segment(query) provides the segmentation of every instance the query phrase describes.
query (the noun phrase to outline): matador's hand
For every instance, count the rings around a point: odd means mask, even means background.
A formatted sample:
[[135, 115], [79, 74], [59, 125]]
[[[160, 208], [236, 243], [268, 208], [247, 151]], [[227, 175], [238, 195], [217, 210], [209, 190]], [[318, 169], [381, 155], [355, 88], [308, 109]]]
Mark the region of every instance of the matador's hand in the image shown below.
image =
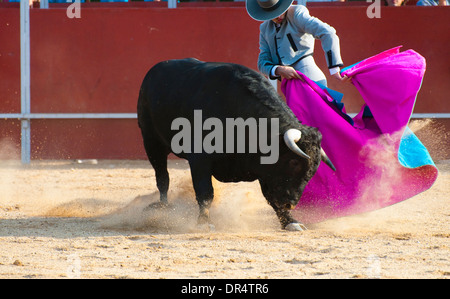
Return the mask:
[[285, 79], [302, 79], [301, 77], [293, 67], [289, 66], [278, 66], [274, 73], [279, 76], [280, 76]]
[[339, 72], [336, 73], [331, 76], [335, 78], [342, 83], [352, 82], [351, 81], [351, 77], [346, 77], [348, 76], [344, 75], [343, 78]]

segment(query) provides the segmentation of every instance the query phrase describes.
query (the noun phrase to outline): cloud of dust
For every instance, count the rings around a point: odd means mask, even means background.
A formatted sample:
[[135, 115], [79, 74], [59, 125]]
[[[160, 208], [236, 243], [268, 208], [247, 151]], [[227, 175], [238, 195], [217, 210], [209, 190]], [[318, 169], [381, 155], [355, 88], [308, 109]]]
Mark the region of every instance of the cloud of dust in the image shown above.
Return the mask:
[[[40, 199], [40, 204], [41, 208], [36, 210], [43, 210], [47, 211], [43, 214], [39, 212], [38, 216], [53, 217], [73, 217], [82, 218], [97, 217], [102, 216], [118, 207], [116, 206], [111, 206], [111, 202], [106, 200], [90, 199], [78, 199], [74, 200], [54, 206], [53, 199], [58, 199], [62, 195], [57, 192], [46, 191]], [[51, 188], [47, 187], [46, 190], [52, 190]]]
[[[203, 230], [197, 224], [199, 210], [190, 178], [187, 177], [170, 185], [168, 197], [169, 201], [169, 207], [159, 207], [159, 191], [150, 194], [137, 197], [124, 207], [102, 218], [101, 223], [102, 228], [163, 231], [178, 232], [195, 232]], [[274, 213], [263, 197], [253, 190], [253, 186], [249, 187], [248, 183], [223, 183], [213, 180], [215, 196], [210, 211], [210, 216], [216, 231], [250, 231], [273, 227], [277, 221]], [[266, 220], [269, 213], [269, 221]]]
[[189, 178], [186, 177], [171, 184], [168, 195], [169, 201], [168, 207], [162, 207], [158, 205], [159, 201], [159, 192], [157, 191], [150, 194], [137, 197], [124, 207], [117, 210], [101, 218], [101, 224], [102, 228], [117, 229], [151, 230], [158, 231], [185, 232], [192, 230], [196, 221], [198, 214], [198, 208], [195, 200], [195, 196]]
[[395, 193], [395, 186], [402, 181], [402, 167], [398, 161], [397, 156], [397, 151], [395, 147], [395, 140], [399, 140], [402, 136], [402, 132], [397, 132], [390, 135], [383, 135], [375, 139], [369, 141], [360, 152], [360, 161], [364, 161], [365, 167], [371, 171], [371, 175], [367, 176], [359, 181], [358, 189], [362, 194], [356, 201], [354, 208], [358, 208], [362, 205], [366, 209], [374, 210], [384, 206]]
[[434, 121], [431, 119], [423, 119], [419, 120], [414, 120], [410, 122], [409, 127], [414, 133], [416, 133], [421, 130], [424, 129], [430, 128], [431, 125]]
[[397, 159], [397, 153], [391, 140], [398, 137], [401, 138], [401, 133], [390, 136], [385, 135], [372, 140], [366, 144], [360, 153], [359, 159], [364, 162], [366, 168], [371, 171], [371, 175], [367, 175], [362, 179], [358, 181], [357, 191], [359, 189], [360, 197], [356, 198], [353, 205], [348, 210], [351, 216], [330, 219], [321, 223], [314, 224], [310, 227], [323, 229], [340, 232], [357, 233], [367, 232], [368, 229], [373, 230], [389, 230], [390, 226], [386, 224], [388, 219], [391, 215], [384, 213], [361, 213], [362, 210], [371, 211], [375, 211], [385, 206], [390, 197], [396, 193], [395, 187], [401, 180], [401, 166]]
[[[363, 205], [373, 210], [384, 206], [395, 193], [400, 191], [395, 188], [402, 182], [402, 167], [397, 158], [397, 150], [394, 143], [402, 138], [403, 130], [389, 135], [386, 134], [372, 140], [364, 147], [360, 153], [360, 158], [365, 164], [367, 168], [372, 170], [372, 175], [365, 178], [359, 182], [359, 188], [362, 192], [361, 196], [357, 201], [357, 205]], [[410, 122], [409, 127], [414, 134], [419, 138], [428, 150], [432, 149], [441, 151], [446, 149], [442, 147], [442, 140], [446, 140], [448, 133], [441, 127], [437, 126], [434, 120], [430, 119], [416, 120]], [[421, 138], [428, 135], [433, 137], [428, 139], [424, 142]]]
[[217, 230], [223, 231], [242, 232], [267, 230], [280, 229], [280, 224], [272, 207], [267, 202], [260, 189], [260, 185], [257, 181], [253, 182], [225, 183], [214, 181], [213, 184], [215, 192], [215, 196], [210, 213], [211, 218], [215, 225]]
[[20, 150], [15, 144], [13, 141], [7, 138], [2, 138], [4, 139], [0, 139], [0, 159], [1, 163], [10, 162], [17, 162], [17, 160], [20, 160]]
[[450, 132], [448, 132], [443, 124], [434, 119], [422, 119], [418, 120], [414, 120], [410, 122], [409, 127], [418, 138], [422, 142], [429, 152], [434, 161], [444, 160], [450, 158]]
[[[152, 207], [146, 208], [150, 205], [159, 203], [159, 191], [131, 198], [128, 203], [122, 201], [94, 198], [97, 191], [103, 192], [104, 186], [93, 184], [84, 185], [85, 179], [72, 181], [70, 185], [65, 185], [66, 173], [70, 171], [75, 179], [78, 174], [77, 169], [70, 169], [70, 162], [58, 161], [46, 162], [41, 172], [39, 164], [31, 168], [23, 167], [17, 159], [14, 165], [1, 169], [0, 184], [0, 209], [9, 209], [17, 206], [21, 212], [29, 216], [44, 217], [62, 217], [95, 218], [101, 227], [122, 230], [131, 230], [182, 232], [189, 232], [202, 231], [197, 224], [199, 209], [193, 188], [190, 174], [188, 170], [179, 174], [175, 173], [171, 179], [168, 196], [169, 200], [169, 206], [165, 208]], [[210, 211], [211, 220], [217, 231], [243, 231], [267, 229], [272, 227], [279, 228], [279, 224], [273, 210], [267, 203], [257, 182], [221, 183], [213, 179], [213, 184], [215, 195]], [[0, 151], [0, 157], [11, 159], [20, 157], [13, 143], [3, 142]], [[59, 169], [59, 165], [65, 174], [61, 178], [56, 171], [46, 171], [53, 168]]]
[[9, 169], [16, 167], [20, 165], [20, 153], [13, 142], [5, 137], [4, 139], [0, 139], [0, 166], [5, 167], [5, 171], [2, 171], [2, 175], [0, 177], [0, 208], [3, 207], [10, 208], [8, 207], [12, 205], [16, 205], [11, 200], [14, 196], [15, 192], [14, 185], [15, 177], [15, 173]]

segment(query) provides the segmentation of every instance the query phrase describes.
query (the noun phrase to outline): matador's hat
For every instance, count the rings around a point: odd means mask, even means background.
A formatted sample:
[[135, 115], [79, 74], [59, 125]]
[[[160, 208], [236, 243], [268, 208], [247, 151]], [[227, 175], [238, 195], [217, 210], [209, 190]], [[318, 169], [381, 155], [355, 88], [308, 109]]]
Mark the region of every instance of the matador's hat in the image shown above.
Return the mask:
[[276, 18], [284, 13], [290, 7], [294, 0], [246, 0], [246, 8], [249, 15], [254, 19], [259, 21], [263, 21], [270, 20]]

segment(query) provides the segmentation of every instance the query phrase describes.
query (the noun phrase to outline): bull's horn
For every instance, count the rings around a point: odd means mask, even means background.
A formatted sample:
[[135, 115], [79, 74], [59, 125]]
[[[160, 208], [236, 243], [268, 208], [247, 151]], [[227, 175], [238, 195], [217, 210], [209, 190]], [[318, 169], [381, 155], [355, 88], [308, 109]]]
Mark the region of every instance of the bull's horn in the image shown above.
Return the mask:
[[299, 148], [296, 143], [300, 140], [301, 136], [301, 131], [297, 129], [290, 129], [285, 132], [284, 137], [285, 144], [286, 144], [288, 148], [296, 154], [304, 158], [309, 159], [311, 158]]
[[328, 157], [323, 149], [321, 148], [320, 152], [321, 154], [321, 160], [327, 164], [325, 165], [327, 165], [334, 171], [336, 171], [336, 169]]

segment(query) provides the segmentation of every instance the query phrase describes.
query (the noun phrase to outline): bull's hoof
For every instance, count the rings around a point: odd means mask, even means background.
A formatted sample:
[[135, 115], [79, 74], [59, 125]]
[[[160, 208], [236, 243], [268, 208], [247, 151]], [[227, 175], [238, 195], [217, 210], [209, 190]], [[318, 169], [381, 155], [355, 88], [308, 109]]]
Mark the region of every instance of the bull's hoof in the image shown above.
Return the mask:
[[299, 223], [291, 223], [289, 224], [284, 228], [288, 231], [306, 231], [307, 229], [303, 224]]
[[168, 202], [164, 202], [158, 201], [160, 202], [156, 202], [149, 204], [146, 208], [145, 206], [144, 211], [147, 211], [155, 209], [165, 209], [169, 207], [169, 206]]

